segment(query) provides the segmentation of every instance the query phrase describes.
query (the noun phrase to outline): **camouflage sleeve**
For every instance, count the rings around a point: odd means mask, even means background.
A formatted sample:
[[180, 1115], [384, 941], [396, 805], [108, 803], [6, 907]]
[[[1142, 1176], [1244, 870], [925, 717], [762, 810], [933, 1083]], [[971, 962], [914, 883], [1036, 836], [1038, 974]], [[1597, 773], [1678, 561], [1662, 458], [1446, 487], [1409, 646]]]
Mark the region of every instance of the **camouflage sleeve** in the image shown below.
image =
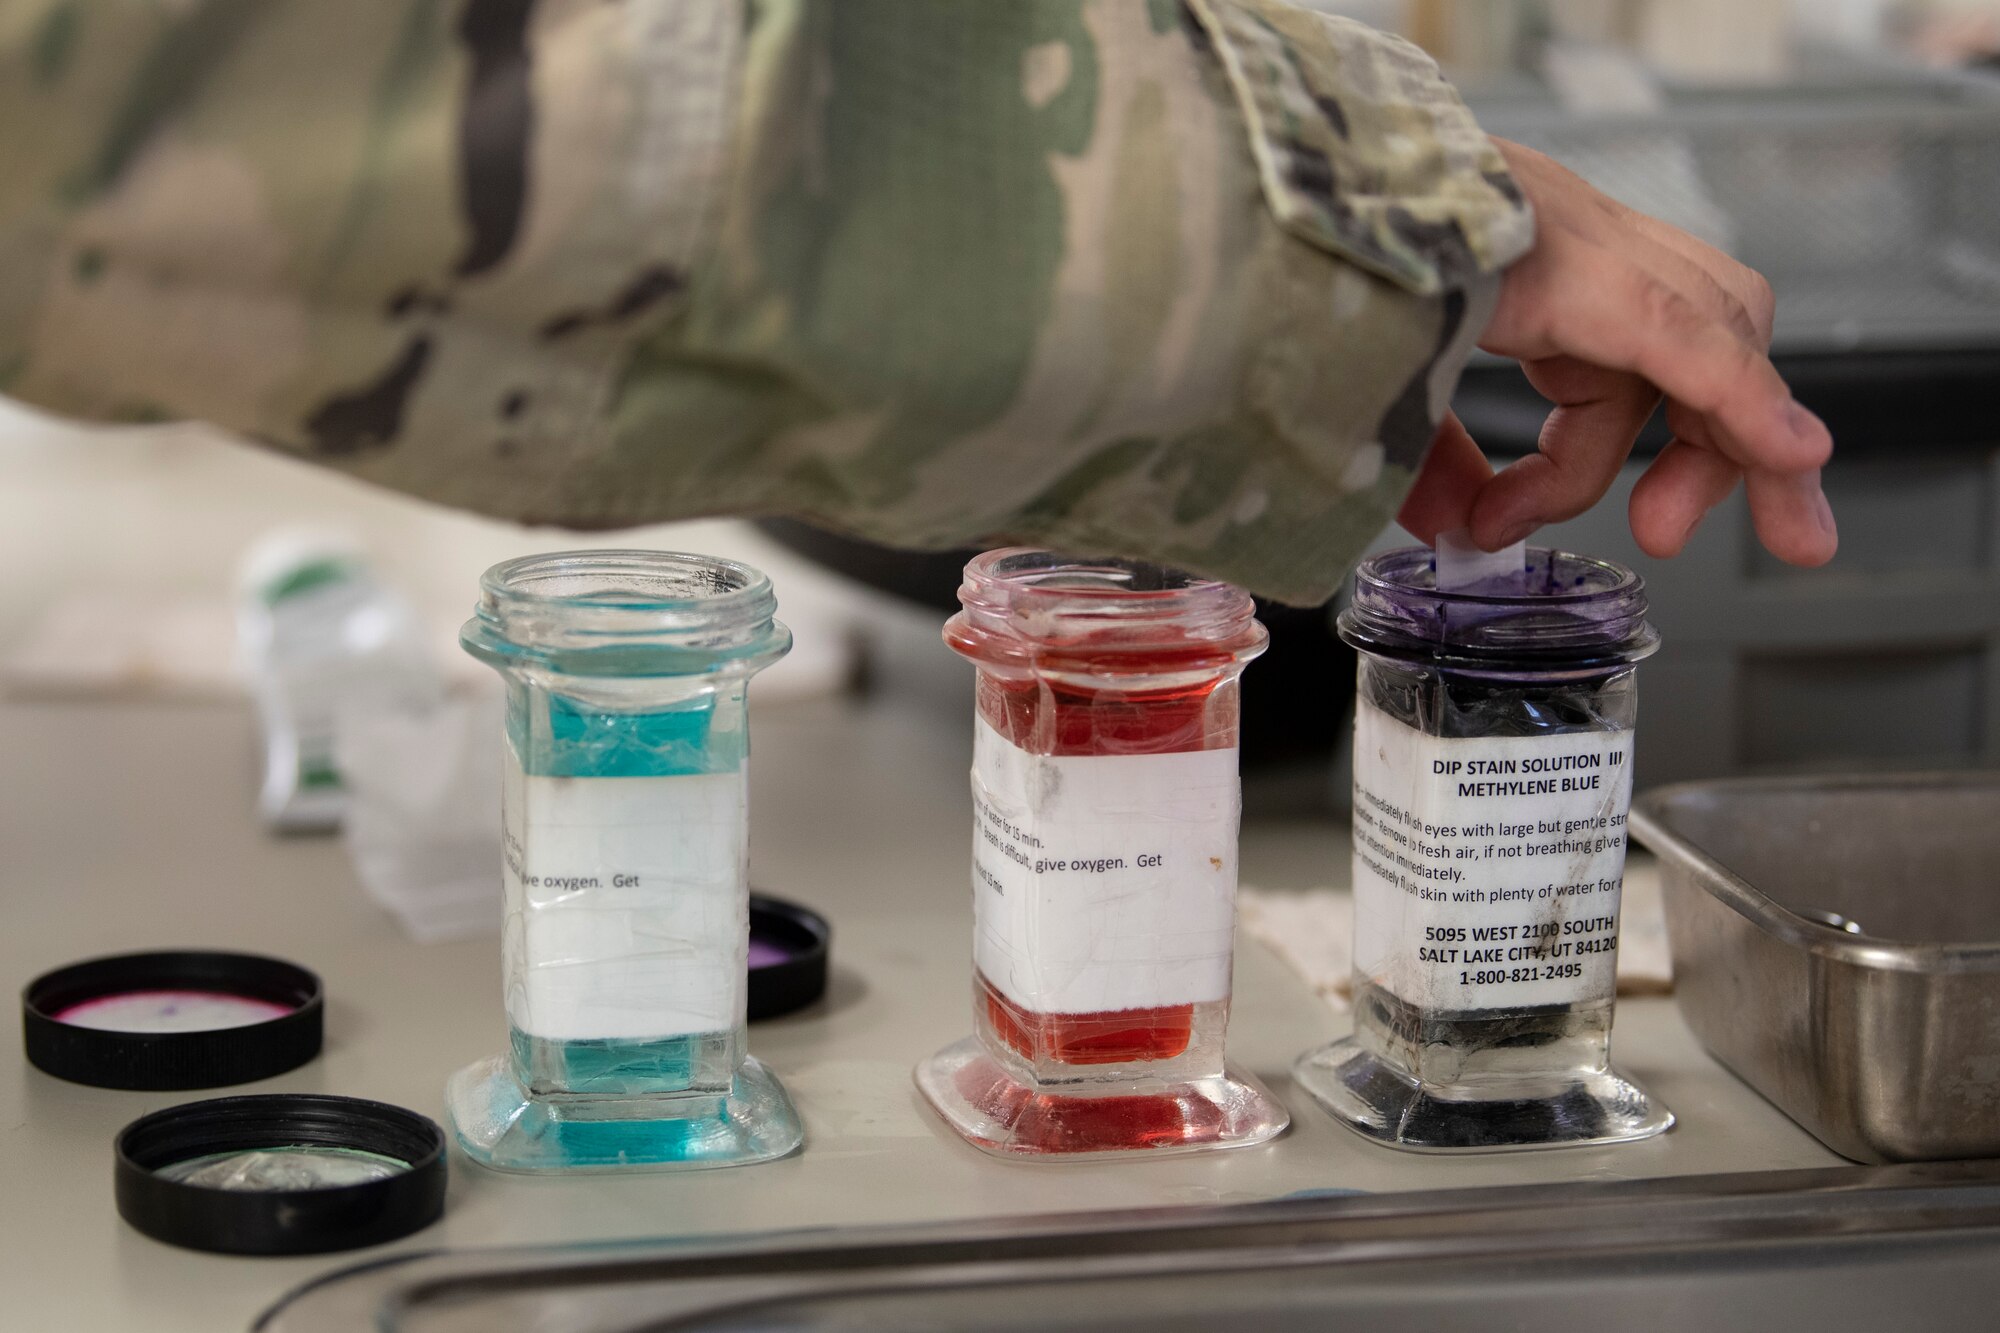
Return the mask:
[[1531, 242], [1531, 218], [1495, 153], [1428, 60], [1390, 37], [1266, 0], [354, 0], [0, 0], [0, 393], [97, 420], [204, 417], [281, 449], [405, 491], [502, 517], [595, 528], [711, 513], [786, 512], [894, 544], [939, 547], [1012, 538], [1181, 564], [1302, 603], [1326, 597], [1405, 492], [1507, 263]]

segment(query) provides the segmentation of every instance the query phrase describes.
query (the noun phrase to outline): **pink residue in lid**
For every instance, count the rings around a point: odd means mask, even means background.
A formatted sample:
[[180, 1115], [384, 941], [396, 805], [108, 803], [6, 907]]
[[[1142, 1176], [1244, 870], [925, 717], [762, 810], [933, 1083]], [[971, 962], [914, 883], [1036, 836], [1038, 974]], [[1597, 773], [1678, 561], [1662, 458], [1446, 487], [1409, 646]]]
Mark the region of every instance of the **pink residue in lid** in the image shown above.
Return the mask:
[[204, 1031], [246, 1026], [273, 1020], [295, 1012], [293, 1006], [225, 992], [174, 989], [128, 991], [81, 1001], [51, 1015], [56, 1021], [84, 1028], [130, 1032], [173, 1032]]
[[789, 962], [793, 957], [792, 952], [780, 946], [752, 935], [748, 944], [748, 967], [753, 970]]

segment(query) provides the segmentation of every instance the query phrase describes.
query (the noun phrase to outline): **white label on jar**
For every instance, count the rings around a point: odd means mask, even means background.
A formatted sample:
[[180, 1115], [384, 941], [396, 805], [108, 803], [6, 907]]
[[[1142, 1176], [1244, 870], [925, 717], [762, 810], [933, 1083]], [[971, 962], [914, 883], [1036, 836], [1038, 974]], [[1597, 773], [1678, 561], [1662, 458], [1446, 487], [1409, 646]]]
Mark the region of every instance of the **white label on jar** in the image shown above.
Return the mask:
[[730, 1031], [740, 1019], [747, 981], [746, 772], [652, 777], [552, 777], [526, 774], [511, 751], [504, 761], [503, 797], [505, 918], [503, 944], [508, 1018], [516, 1030], [548, 1040], [643, 1039]]
[[981, 719], [977, 721], [972, 786], [975, 811], [973, 866], [976, 966], [1009, 1000], [1034, 1013], [1081, 1014], [1218, 1001], [1229, 996], [1240, 794], [1236, 748], [1156, 755], [1046, 756], [1022, 751]]
[[1447, 739], [1424, 735], [1364, 700], [1357, 702], [1354, 759], [1355, 972], [1415, 1006], [1436, 1011], [1470, 1011], [1609, 1000], [1613, 995], [1633, 739], [1630, 729], [1530, 737]]

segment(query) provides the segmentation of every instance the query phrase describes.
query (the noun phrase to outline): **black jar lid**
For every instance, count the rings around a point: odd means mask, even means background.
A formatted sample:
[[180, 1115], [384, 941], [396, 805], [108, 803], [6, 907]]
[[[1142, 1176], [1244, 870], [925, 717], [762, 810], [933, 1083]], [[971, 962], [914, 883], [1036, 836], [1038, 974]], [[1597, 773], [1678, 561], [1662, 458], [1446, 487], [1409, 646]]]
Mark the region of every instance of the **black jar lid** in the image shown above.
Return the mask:
[[169, 1108], [133, 1121], [115, 1139], [115, 1187], [118, 1212], [132, 1226], [155, 1239], [188, 1248], [245, 1255], [293, 1255], [341, 1250], [393, 1241], [429, 1225], [442, 1214], [447, 1176], [445, 1138], [435, 1121], [402, 1107], [355, 1098], [312, 1094], [273, 1094], [212, 1099]]
[[831, 929], [824, 917], [798, 904], [755, 893], [750, 898], [750, 956], [746, 1018], [751, 1021], [773, 1018], [804, 1008], [822, 997], [827, 985]]
[[166, 951], [97, 958], [57, 969], [31, 981], [22, 994], [24, 1047], [29, 1061], [45, 1072], [73, 1082], [124, 1090], [161, 1091], [217, 1087], [265, 1079], [295, 1068], [319, 1054], [323, 1037], [323, 988], [317, 975], [290, 962], [258, 955], [211, 951]]

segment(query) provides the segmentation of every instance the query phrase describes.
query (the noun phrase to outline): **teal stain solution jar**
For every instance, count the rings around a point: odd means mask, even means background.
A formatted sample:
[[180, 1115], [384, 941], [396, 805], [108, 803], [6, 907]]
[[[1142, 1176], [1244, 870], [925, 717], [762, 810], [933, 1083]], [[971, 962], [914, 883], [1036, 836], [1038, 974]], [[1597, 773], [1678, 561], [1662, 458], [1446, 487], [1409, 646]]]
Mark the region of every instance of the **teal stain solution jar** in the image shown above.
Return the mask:
[[781, 1083], [747, 1052], [747, 688], [751, 677], [790, 649], [768, 578], [742, 564], [693, 554], [609, 549], [533, 556], [497, 565], [483, 576], [479, 606], [460, 634], [464, 649], [499, 672], [506, 685], [506, 742], [502, 778], [505, 1001], [511, 1049], [459, 1072], [447, 1084], [447, 1118], [466, 1155], [485, 1166], [519, 1172], [716, 1167], [783, 1157], [802, 1143], [803, 1127]]

